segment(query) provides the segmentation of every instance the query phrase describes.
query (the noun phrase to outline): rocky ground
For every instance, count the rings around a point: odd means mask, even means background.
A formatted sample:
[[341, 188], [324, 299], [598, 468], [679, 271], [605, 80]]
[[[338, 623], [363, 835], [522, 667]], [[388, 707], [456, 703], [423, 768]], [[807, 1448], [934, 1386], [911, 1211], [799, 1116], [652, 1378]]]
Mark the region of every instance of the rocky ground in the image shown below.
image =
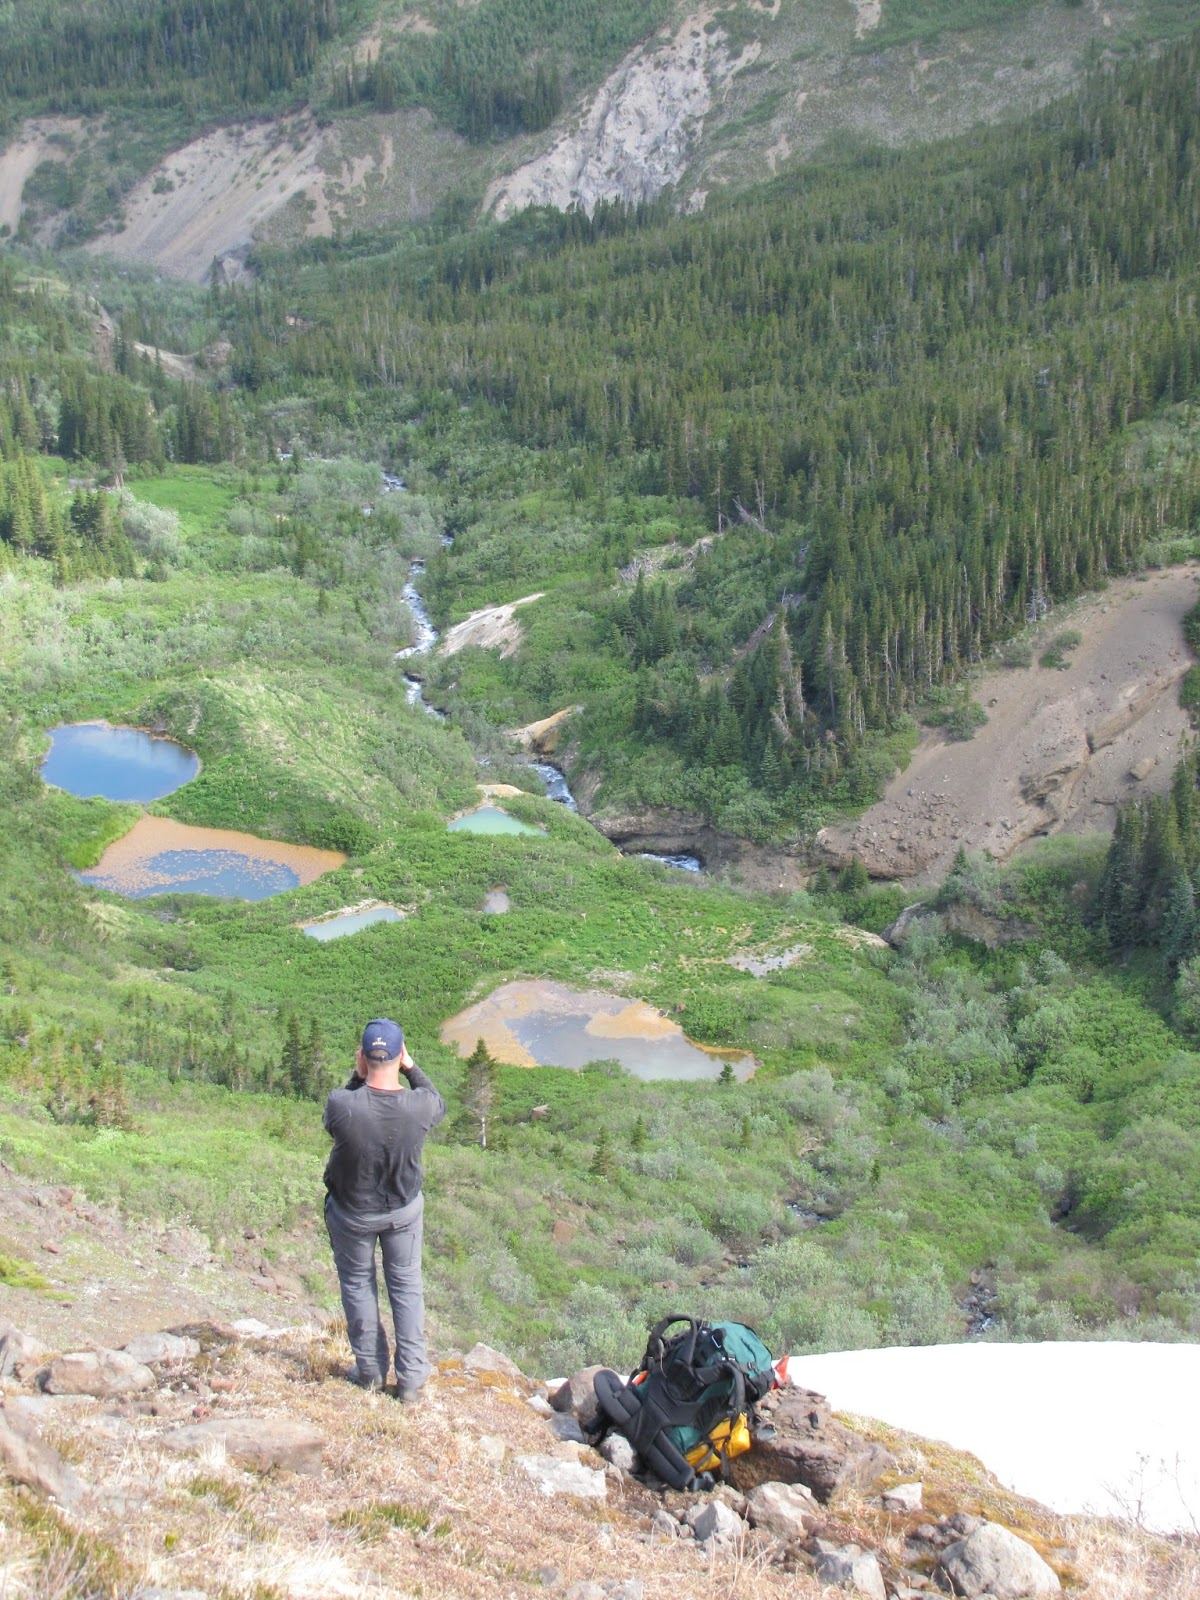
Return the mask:
[[619, 1436], [594, 1449], [580, 1441], [596, 1405], [589, 1371], [549, 1385], [531, 1380], [488, 1346], [442, 1357], [422, 1401], [411, 1407], [345, 1383], [349, 1352], [337, 1328], [204, 1319], [126, 1341], [123, 1348], [38, 1336], [36, 1306], [23, 1328], [0, 1323], [0, 1591], [10, 1600], [67, 1600], [67, 1596], [163, 1600], [424, 1596], [482, 1597], [551, 1594], [564, 1600], [811, 1599], [832, 1588], [881, 1600], [917, 1600], [940, 1592], [1008, 1600], [1070, 1592], [1082, 1600], [1175, 1600], [1195, 1594], [1200, 1568], [1195, 1541], [1156, 1539], [1086, 1519], [1061, 1520], [1003, 1490], [970, 1458], [900, 1435], [851, 1429], [831, 1415], [820, 1395], [789, 1387], [766, 1400], [763, 1421], [770, 1435], [735, 1464], [734, 1481], [707, 1494], [675, 1494], [631, 1474], [636, 1462]]
[[834, 1589], [885, 1600], [916, 1600], [946, 1592], [1004, 1600], [1065, 1591], [1079, 1600], [1184, 1600], [1200, 1592], [1200, 1544], [1089, 1518], [1060, 1518], [1006, 1490], [969, 1456], [879, 1425], [836, 1418], [819, 1394], [789, 1386], [762, 1403], [762, 1437], [713, 1494], [676, 1494], [641, 1477], [626, 1441], [611, 1437], [596, 1451], [582, 1441], [596, 1410], [591, 1370], [549, 1383], [524, 1376], [507, 1357], [482, 1345], [464, 1354], [441, 1352], [424, 1401], [413, 1408], [346, 1383], [351, 1358], [341, 1323], [315, 1310], [300, 1280], [269, 1264], [252, 1237], [224, 1243], [220, 1260], [194, 1230], [136, 1224], [64, 1187], [37, 1186], [1, 1168], [0, 1251], [36, 1259], [43, 1287], [0, 1287], [0, 1594], [7, 1600], [372, 1600], [419, 1594], [432, 1600], [550, 1595], [562, 1600], [808, 1600]]
[[[1191, 720], [1178, 702], [1179, 683], [1193, 659], [1182, 634], [1183, 619], [1196, 603], [1198, 566], [1194, 563], [1113, 582], [1108, 588], [1056, 613], [1037, 631], [1031, 666], [988, 670], [971, 689], [988, 722], [968, 740], [952, 741], [940, 730], [926, 731], [908, 767], [890, 782], [882, 799], [852, 825], [823, 830], [817, 841], [827, 860], [838, 865], [857, 855], [872, 876], [929, 883], [941, 880], [961, 845], [1005, 861], [1028, 839], [1060, 832], [1112, 831], [1116, 807], [1133, 796], [1166, 790]], [[1039, 658], [1058, 635], [1074, 630], [1083, 641], [1065, 653], [1066, 667], [1040, 666]]]

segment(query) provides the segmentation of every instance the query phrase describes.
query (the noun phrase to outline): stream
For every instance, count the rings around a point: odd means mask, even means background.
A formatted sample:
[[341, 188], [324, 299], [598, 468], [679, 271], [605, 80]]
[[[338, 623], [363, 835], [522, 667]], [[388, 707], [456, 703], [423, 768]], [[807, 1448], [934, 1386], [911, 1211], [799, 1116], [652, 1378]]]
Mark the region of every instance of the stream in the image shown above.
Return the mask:
[[[402, 588], [402, 598], [411, 611], [414, 628], [414, 643], [395, 653], [394, 659], [399, 663], [427, 653], [436, 646], [439, 636], [417, 587], [417, 583], [427, 567], [423, 560], [413, 559], [406, 584]], [[548, 761], [531, 759], [524, 763], [541, 779], [547, 798], [578, 814], [578, 806], [565, 775], [558, 767]], [[638, 852], [639, 857], [681, 871], [698, 874], [704, 871], [702, 861], [694, 855]], [[405, 672], [407, 703], [444, 722], [446, 714], [424, 699], [422, 678], [415, 673]], [[405, 481], [397, 475], [381, 472], [384, 493], [400, 492], [406, 489]], [[442, 543], [447, 548], [453, 543], [452, 535], [442, 534]]]
[[[434, 626], [416, 585], [426, 569], [426, 562], [415, 558], [411, 563], [408, 578], [402, 589], [402, 598], [410, 611], [414, 626], [414, 642], [409, 646], [396, 652], [394, 657], [395, 661], [404, 661], [432, 650], [439, 638], [438, 630]], [[445, 720], [445, 714], [424, 699], [422, 678], [417, 674], [405, 672], [406, 700], [410, 706], [418, 707], [426, 714], [438, 720]], [[406, 481], [397, 475], [381, 470], [382, 491], [386, 494], [406, 491]], [[450, 535], [442, 535], [442, 542], [447, 547], [453, 542]]]

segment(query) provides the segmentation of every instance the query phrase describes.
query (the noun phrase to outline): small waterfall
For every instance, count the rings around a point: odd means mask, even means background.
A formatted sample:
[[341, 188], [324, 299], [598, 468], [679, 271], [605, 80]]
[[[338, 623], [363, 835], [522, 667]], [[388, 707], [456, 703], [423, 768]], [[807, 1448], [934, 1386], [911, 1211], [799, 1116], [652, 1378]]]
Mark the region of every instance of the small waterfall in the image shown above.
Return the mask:
[[564, 774], [559, 768], [548, 762], [533, 760], [528, 763], [529, 767], [538, 774], [545, 787], [547, 798], [562, 805], [571, 812], [578, 812], [578, 806]]
[[660, 854], [648, 852], [637, 852], [639, 858], [657, 863], [680, 871], [698, 874], [704, 871], [701, 859], [691, 854]]

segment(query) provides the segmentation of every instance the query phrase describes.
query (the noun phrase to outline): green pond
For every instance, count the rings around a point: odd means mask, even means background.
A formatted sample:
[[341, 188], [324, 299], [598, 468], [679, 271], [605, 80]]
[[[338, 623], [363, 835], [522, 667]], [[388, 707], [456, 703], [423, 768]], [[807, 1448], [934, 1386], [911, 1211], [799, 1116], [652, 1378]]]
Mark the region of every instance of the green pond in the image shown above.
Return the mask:
[[448, 831], [490, 835], [510, 834], [545, 835], [546, 830], [520, 821], [497, 807], [489, 805], [484, 805], [448, 823]]

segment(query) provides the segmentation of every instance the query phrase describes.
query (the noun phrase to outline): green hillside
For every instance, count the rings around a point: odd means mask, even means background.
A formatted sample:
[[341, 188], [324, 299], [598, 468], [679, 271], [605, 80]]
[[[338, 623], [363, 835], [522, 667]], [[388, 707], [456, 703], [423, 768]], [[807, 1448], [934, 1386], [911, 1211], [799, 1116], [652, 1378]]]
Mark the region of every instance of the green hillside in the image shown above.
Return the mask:
[[[364, 1017], [396, 1012], [454, 1113], [429, 1153], [431, 1301], [442, 1341], [488, 1337], [546, 1371], [589, 1358], [625, 1364], [647, 1317], [693, 1303], [755, 1322], [777, 1348], [806, 1349], [991, 1336], [1195, 1338], [1200, 1211], [1195, 1016], [1195, 762], [1169, 800], [1124, 816], [1115, 867], [1101, 840], [1053, 840], [1004, 871], [963, 858], [898, 952], [878, 941], [908, 896], [868, 886], [861, 868], [764, 895], [622, 857], [587, 820], [545, 800], [503, 730], [577, 702], [563, 758], [588, 805], [691, 806], [730, 833], [802, 849], [822, 816], [860, 804], [972, 665], [1052, 604], [1144, 561], [1194, 554], [1198, 487], [1191, 410], [1200, 379], [1200, 212], [1195, 144], [1200, 44], [1194, 35], [1151, 59], [1097, 72], [1084, 92], [1021, 126], [971, 141], [821, 165], [681, 217], [667, 204], [464, 228], [460, 218], [258, 253], [246, 286], [192, 291], [11, 245], [0, 273], [0, 805], [0, 1157], [23, 1173], [68, 1182], [150, 1218], [190, 1218], [232, 1263], [248, 1226], [318, 1299], [332, 1298], [318, 1218], [321, 1095], [340, 1078]], [[178, 895], [128, 900], [77, 880], [140, 811], [47, 788], [38, 775], [50, 727], [97, 717], [172, 733], [202, 758], [199, 776], [150, 808], [151, 816], [343, 851], [345, 863], [305, 886], [255, 903]], [[464, 1067], [439, 1030], [461, 1006], [520, 976], [648, 1000], [705, 1046], [752, 1051], [760, 1066], [750, 1082], [641, 1083], [616, 1069], [502, 1068], [486, 1152], [463, 1115]], [[412, 641], [412, 564], [440, 625], [540, 590], [512, 655], [476, 648], [420, 666], [440, 720], [409, 704], [397, 650]], [[483, 781], [517, 786], [503, 803], [542, 834], [484, 837], [446, 832]], [[372, 899], [400, 909], [403, 919], [326, 945], [295, 924]], [[29, 1245], [0, 1221], [0, 1254], [27, 1285]], [[1190, 945], [1175, 939], [1184, 887], [1193, 895]], [[117, 55], [89, 56], [117, 95]], [[485, 914], [484, 896], [503, 886], [512, 909]], [[379, 468], [405, 474], [407, 493], [385, 492]], [[588, 71], [618, 42], [596, 33]]]

